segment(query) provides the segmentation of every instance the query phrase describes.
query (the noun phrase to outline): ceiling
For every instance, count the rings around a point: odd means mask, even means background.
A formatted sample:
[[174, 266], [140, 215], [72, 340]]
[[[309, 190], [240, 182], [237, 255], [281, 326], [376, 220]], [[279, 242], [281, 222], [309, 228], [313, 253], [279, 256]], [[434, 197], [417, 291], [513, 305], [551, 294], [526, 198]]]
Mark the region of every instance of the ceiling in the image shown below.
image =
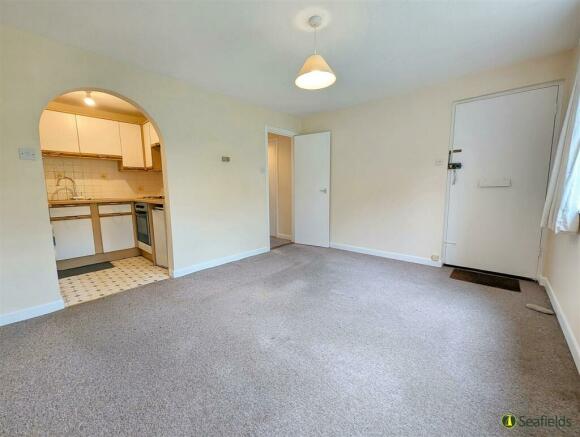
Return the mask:
[[[130, 103], [113, 95], [97, 91], [92, 91], [91, 96], [95, 101], [96, 104], [95, 109], [115, 113], [141, 117], [145, 117], [141, 111]], [[85, 91], [76, 91], [64, 94], [54, 99], [54, 102], [66, 104], [74, 106], [86, 107], [86, 106], [83, 100], [86, 95]]]
[[[192, 84], [284, 112], [301, 114], [344, 107], [402, 92], [470, 73], [565, 50], [576, 46], [580, 34], [580, 0], [477, 1], [455, 0], [422, 2], [400, 1], [368, 2], [288, 2], [154, 1], [94, 2], [2, 0], [2, 22], [183, 80]], [[337, 84], [322, 91], [307, 91], [296, 88], [293, 81], [305, 58], [313, 50], [313, 37], [305, 25], [307, 18], [314, 14], [320, 14], [325, 22], [319, 33], [319, 50], [337, 74]]]

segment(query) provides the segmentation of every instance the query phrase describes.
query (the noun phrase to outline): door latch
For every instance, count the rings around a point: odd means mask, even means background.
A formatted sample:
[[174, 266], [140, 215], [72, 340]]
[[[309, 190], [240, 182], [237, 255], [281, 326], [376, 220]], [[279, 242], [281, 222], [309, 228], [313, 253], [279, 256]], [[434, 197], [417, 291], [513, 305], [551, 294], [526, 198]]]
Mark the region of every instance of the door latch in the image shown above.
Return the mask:
[[458, 153], [462, 152], [462, 149], [450, 149], [448, 153], [448, 170], [452, 170], [452, 172], [453, 176], [451, 184], [455, 185], [457, 177], [457, 172], [455, 171], [462, 168], [462, 163], [456, 162], [451, 162], [452, 160], [452, 154], [454, 153]]
[[448, 153], [448, 169], [451, 170], [455, 170], [463, 168], [461, 163], [457, 163], [451, 162], [453, 153], [458, 153], [462, 152], [462, 149], [450, 149]]

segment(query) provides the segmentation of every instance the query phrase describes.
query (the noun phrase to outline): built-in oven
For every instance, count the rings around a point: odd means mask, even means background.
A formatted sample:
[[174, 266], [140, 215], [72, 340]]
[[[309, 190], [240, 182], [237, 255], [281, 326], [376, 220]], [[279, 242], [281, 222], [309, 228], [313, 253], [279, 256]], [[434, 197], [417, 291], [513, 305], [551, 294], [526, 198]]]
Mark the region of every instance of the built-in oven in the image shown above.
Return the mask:
[[151, 254], [151, 246], [150, 233], [148, 213], [148, 205], [145, 203], [135, 203], [135, 209], [137, 229], [137, 233], [138, 247], [147, 252]]

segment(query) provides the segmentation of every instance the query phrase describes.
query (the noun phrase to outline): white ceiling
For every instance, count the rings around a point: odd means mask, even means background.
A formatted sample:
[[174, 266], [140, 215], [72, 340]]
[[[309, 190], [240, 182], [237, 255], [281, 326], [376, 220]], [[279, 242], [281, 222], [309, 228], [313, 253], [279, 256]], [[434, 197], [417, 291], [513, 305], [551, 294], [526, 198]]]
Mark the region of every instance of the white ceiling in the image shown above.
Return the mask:
[[[145, 117], [145, 115], [137, 108], [129, 102], [107, 93], [96, 91], [92, 91], [91, 96], [95, 101], [96, 104], [95, 109], [106, 111], [114, 113], [123, 114], [141, 117]], [[59, 96], [53, 100], [54, 102], [67, 104], [73, 106], [86, 107], [86, 106], [83, 100], [86, 95], [86, 91], [74, 91]]]
[[[171, 1], [26, 1], [2, 0], [2, 22], [103, 54], [222, 93], [278, 110], [299, 114], [344, 107], [412, 89], [469, 73], [561, 51], [575, 46], [580, 35], [580, 0], [478, 1], [455, 0], [420, 2], [402, 1], [368, 2], [317, 2]], [[305, 91], [296, 88], [293, 82], [298, 69], [313, 47], [313, 38], [304, 25], [307, 17], [315, 13], [321, 14], [328, 25], [319, 32], [319, 49], [339, 77], [334, 86], [322, 91]]]

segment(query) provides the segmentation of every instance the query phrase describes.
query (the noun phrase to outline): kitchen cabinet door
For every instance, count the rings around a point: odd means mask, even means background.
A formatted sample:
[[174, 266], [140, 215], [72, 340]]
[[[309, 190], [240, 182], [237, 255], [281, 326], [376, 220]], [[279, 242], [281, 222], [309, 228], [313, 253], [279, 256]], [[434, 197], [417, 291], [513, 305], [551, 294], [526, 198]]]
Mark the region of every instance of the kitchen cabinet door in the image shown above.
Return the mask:
[[136, 247], [134, 235], [133, 216], [131, 215], [121, 215], [119, 216], [115, 216], [101, 217], [100, 219], [102, 240], [103, 244], [103, 252], [108, 252], [132, 248]]
[[140, 125], [120, 122], [119, 125], [122, 153], [122, 166], [126, 168], [145, 168], [143, 144]]
[[81, 219], [57, 220], [51, 222], [53, 230], [56, 256], [56, 261], [61, 260], [74, 258], [91, 255], [95, 255], [95, 250], [92, 223], [91, 218]]
[[80, 153], [77, 131], [76, 118], [74, 114], [65, 113], [47, 110], [44, 110], [41, 116], [39, 127], [41, 150], [46, 151], [73, 153]]
[[151, 145], [160, 144], [160, 140], [157, 132], [153, 125], [150, 122], [150, 143]]
[[143, 139], [144, 157], [145, 167], [150, 168], [153, 166], [151, 148], [151, 130], [152, 126], [150, 122], [146, 122], [142, 127], [143, 131]]
[[154, 207], [152, 213], [153, 230], [155, 247], [155, 263], [160, 266], [164, 267], [168, 267], [168, 252], [166, 238], [166, 226], [164, 209], [159, 207]]
[[114, 121], [77, 115], [76, 118], [78, 131], [80, 152], [84, 154], [115, 156], [122, 157], [122, 150], [119, 126], [119, 122]]

